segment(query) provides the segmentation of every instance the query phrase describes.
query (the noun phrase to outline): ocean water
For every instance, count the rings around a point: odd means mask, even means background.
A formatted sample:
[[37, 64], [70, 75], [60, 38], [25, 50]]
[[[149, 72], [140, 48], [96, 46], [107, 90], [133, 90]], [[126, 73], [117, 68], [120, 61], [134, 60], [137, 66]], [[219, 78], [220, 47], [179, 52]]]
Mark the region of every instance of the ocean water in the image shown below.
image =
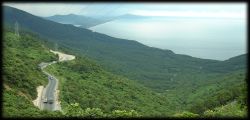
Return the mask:
[[118, 38], [122, 38], [131, 40], [135, 40], [145, 45], [162, 49], [168, 49], [178, 54], [184, 54], [200, 58], [220, 60], [225, 60], [232, 57], [242, 54], [247, 53], [247, 39], [246, 20], [238, 19], [230, 19], [208, 18], [166, 18], [158, 18], [136, 19], [119, 19], [112, 21], [99, 25], [90, 28], [90, 29], [100, 33], [102, 33]]

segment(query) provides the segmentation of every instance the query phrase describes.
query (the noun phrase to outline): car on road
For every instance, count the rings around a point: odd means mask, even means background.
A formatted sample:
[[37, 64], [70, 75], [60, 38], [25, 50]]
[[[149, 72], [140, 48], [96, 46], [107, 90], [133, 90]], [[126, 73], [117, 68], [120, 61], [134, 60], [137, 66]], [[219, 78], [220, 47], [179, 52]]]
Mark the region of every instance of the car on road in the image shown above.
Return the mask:
[[47, 98], [43, 98], [42, 101], [43, 99], [43, 103], [47, 103]]
[[45, 98], [44, 100], [43, 98], [43, 103], [47, 103], [52, 104], [54, 103], [54, 100], [50, 98], [49, 99]]
[[52, 99], [50, 99], [46, 101], [50, 104], [53, 104], [54, 100]]

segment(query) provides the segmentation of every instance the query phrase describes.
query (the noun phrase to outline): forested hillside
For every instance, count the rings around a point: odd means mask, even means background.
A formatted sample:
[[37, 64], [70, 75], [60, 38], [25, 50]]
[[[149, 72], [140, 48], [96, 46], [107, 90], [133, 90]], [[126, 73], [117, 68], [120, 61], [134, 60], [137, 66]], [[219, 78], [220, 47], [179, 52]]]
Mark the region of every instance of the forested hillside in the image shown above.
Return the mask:
[[[50, 21], [10, 7], [4, 7], [3, 58], [3, 117], [75, 117], [79, 116], [84, 117], [179, 117], [245, 117], [247, 109], [247, 85], [246, 54], [237, 56], [224, 61], [211, 60], [195, 58], [190, 56], [176, 54], [169, 50], [165, 50], [149, 47], [134, 41], [119, 39], [97, 33], [92, 32], [86, 29], [76, 27], [69, 25], [65, 25]], [[44, 86], [48, 83], [47, 76], [39, 69], [38, 64], [42, 62], [50, 62], [56, 60], [57, 56], [49, 52], [49, 48], [53, 49], [54, 43], [58, 43], [59, 51], [71, 54], [76, 56], [76, 60], [53, 64], [45, 69], [59, 79], [60, 99], [62, 107], [62, 112], [57, 112], [41, 111], [33, 105], [32, 101], [37, 97], [36, 87], [40, 85]], [[15, 22], [18, 22], [20, 35], [18, 37], [14, 32], [13, 27]]]
[[[61, 99], [63, 101], [67, 101], [65, 105], [62, 113], [58, 111], [56, 112], [42, 111], [35, 107], [32, 102], [37, 96], [36, 87], [40, 85], [44, 86], [48, 83], [47, 76], [44, 75], [38, 66], [39, 63], [44, 62], [48, 62], [52, 61], [57, 60], [56, 56], [52, 53], [50, 53], [48, 48], [44, 44], [43, 40], [38, 40], [40, 39], [37, 35], [23, 32], [19, 37], [13, 33], [13, 29], [9, 28], [4, 28], [4, 39], [3, 50], [4, 48], [3, 57], [3, 88], [4, 86], [3, 95], [3, 117], [54, 117], [71, 116], [75, 116], [73, 111], [66, 111], [73, 108], [76, 112], [77, 108], [71, 107], [70, 103], [74, 105], [77, 102], [84, 102], [74, 98], [86, 90], [81, 92], [77, 91], [71, 91], [72, 92], [76, 92], [73, 96], [69, 96]], [[115, 106], [114, 112], [108, 111], [107, 115], [112, 117], [127, 116], [138, 116], [139, 114], [131, 109], [122, 110]], [[84, 106], [82, 106], [83, 112], [89, 112], [84, 114], [81, 114], [81, 116], [91, 116], [95, 115], [95, 112], [98, 112], [99, 108], [93, 108], [94, 106], [87, 104], [80, 104]], [[98, 71], [102, 69], [97, 66], [91, 66], [95, 63], [90, 64], [85, 63], [84, 59], [82, 59], [82, 64], [76, 64], [85, 67], [83, 68], [93, 69]], [[73, 87], [73, 86], [78, 90], [84, 86], [74, 86], [76, 83], [68, 86]], [[101, 77], [107, 78], [108, 77], [113, 77], [112, 74], [108, 74], [109, 76], [106, 76], [107, 74], [103, 74]], [[62, 96], [67, 96], [68, 92], [64, 91], [66, 92], [62, 92]], [[89, 79], [98, 79], [92, 76], [89, 76]], [[93, 101], [93, 98], [85, 100], [90, 102]], [[144, 93], [145, 88], [138, 92]], [[119, 90], [113, 93], [117, 93], [123, 91]], [[147, 93], [150, 95], [155, 93]], [[104, 117], [104, 113], [100, 116]], [[155, 101], [151, 99], [153, 103]], [[124, 81], [119, 80], [123, 83]], [[92, 86], [93, 88], [96, 84]], [[82, 98], [79, 99], [83, 100]]]
[[221, 77], [219, 77], [205, 81], [204, 81], [202, 85], [194, 87], [193, 88], [192, 90], [184, 90], [178, 89], [183, 92], [177, 95], [181, 94], [183, 99], [185, 97], [184, 103], [187, 105], [187, 110], [196, 113], [200, 114], [204, 112], [204, 111], [208, 109], [212, 109], [218, 106], [224, 105], [231, 101], [237, 100], [238, 102], [244, 106], [248, 105], [247, 104], [246, 99], [247, 92], [246, 85], [246, 73], [243, 71], [239, 71], [235, 72], [232, 72], [225, 75]]
[[[35, 99], [36, 95], [35, 90], [37, 86], [46, 84], [47, 80], [37, 66], [41, 62], [47, 61], [47, 62], [55, 60], [56, 56], [50, 53], [48, 48], [45, 47], [43, 42], [35, 34], [22, 33], [19, 37], [13, 33], [11, 29], [7, 29], [4, 33], [4, 47], [3, 66], [4, 72], [3, 77], [4, 81], [3, 108], [3, 113], [4, 117], [51, 117], [74, 116], [111, 117], [128, 116], [126, 117], [139, 116], [149, 117], [158, 116], [167, 116], [186, 117], [191, 115], [192, 117], [199, 116], [208, 116], [212, 117], [217, 115], [222, 116], [230, 116], [230, 112], [234, 112], [239, 111], [233, 116], [245, 116], [247, 103], [246, 94], [245, 71], [234, 72], [224, 76], [202, 82], [199, 86], [182, 86], [178, 89], [166, 91], [160, 94], [153, 91], [136, 82], [120, 76], [115, 75], [102, 69], [100, 65], [87, 58], [77, 56], [77, 60], [56, 64], [46, 68], [50, 72], [60, 79], [60, 99], [62, 102], [63, 113], [55, 112], [41, 111], [33, 105], [31, 101]], [[237, 103], [231, 105], [230, 101], [236, 101]], [[229, 111], [225, 113], [220, 111]], [[223, 105], [227, 106], [220, 108]]]
[[123, 77], [117, 76], [105, 71], [99, 66], [95, 64], [89, 60], [85, 58], [78, 57], [75, 61], [66, 62], [57, 64], [46, 68], [49, 72], [54, 74], [62, 81], [60, 85], [62, 99], [67, 103], [71, 103], [78, 102], [82, 108], [90, 107], [99, 108], [106, 112], [117, 110], [136, 110], [140, 114], [144, 116], [164, 116], [173, 114], [176, 108], [176, 104], [174, 104], [174, 101], [170, 101], [164, 96], [162, 96], [139, 84], [133, 81], [127, 79]]
[[44, 117], [53, 115], [58, 113], [49, 113], [45, 111], [41, 111], [33, 105], [32, 101], [36, 98], [37, 94], [36, 91], [36, 87], [40, 85], [47, 85], [47, 77], [44, 75], [42, 73], [38, 67], [39, 62], [55, 60], [57, 59], [55, 55], [49, 52], [49, 49], [43, 46], [41, 41], [34, 35], [30, 34], [20, 34], [20, 37], [14, 34], [11, 29], [5, 29], [4, 33], [3, 44], [3, 68], [2, 66], [3, 74], [3, 101], [2, 105], [3, 115], [5, 117], [11, 116], [12, 117]]
[[[74, 113], [66, 110], [73, 108], [78, 109], [73, 107], [75, 103], [78, 103], [83, 111], [88, 108], [93, 111], [88, 114], [91, 114], [99, 110], [103, 111], [102, 118], [106, 115], [113, 116], [134, 116], [132, 115], [156, 116], [169, 115], [174, 112], [174, 105], [168, 101], [166, 97], [158, 95], [145, 87], [135, 82], [105, 71], [100, 66], [88, 59], [79, 57], [75, 61], [60, 63], [47, 68], [51, 73], [56, 75], [60, 80], [60, 88], [61, 92], [60, 97], [63, 105], [63, 109], [67, 112], [59, 113], [61, 112], [51, 112], [41, 111], [33, 105], [32, 100], [36, 99], [36, 87], [40, 85], [47, 85], [47, 77], [43, 75], [38, 66], [39, 63], [52, 61], [57, 59], [56, 56], [49, 52], [49, 49], [44, 46], [44, 40], [40, 40], [35, 34], [22, 33], [19, 37], [12, 32], [12, 29], [7, 29], [4, 33], [4, 47], [3, 66], [4, 72], [3, 77], [4, 81], [3, 108], [3, 113], [4, 117], [56, 117], [64, 115], [69, 116], [74, 116]], [[80, 116], [86, 116], [88, 115], [82, 114]]]
[[[207, 78], [199, 75], [200, 74], [205, 74], [222, 73], [222, 74], [236, 70], [244, 69], [246, 66], [246, 55], [242, 55], [236, 64], [231, 64], [229, 59], [228, 61], [222, 61], [202, 59], [191, 57], [191, 56], [175, 54], [170, 50], [165, 50], [149, 47], [135, 41], [120, 39], [112, 37], [85, 29], [76, 27], [72, 25], [65, 25], [34, 16], [26, 12], [13, 8], [5, 6], [4, 9], [4, 23], [13, 26], [17, 20], [21, 29], [29, 30], [38, 34], [42, 37], [47, 38], [51, 42], [56, 42], [60, 46], [65, 46], [70, 48], [70, 53], [77, 54], [81, 56], [86, 56], [95, 60], [109, 71], [126, 77], [133, 80], [136, 80], [148, 87], [150, 87], [158, 91], [164, 91], [169, 85], [173, 76], [185, 74], [180, 80], [193, 81], [194, 84], [200, 80], [198, 79], [194, 79], [185, 76], [193, 75], [191, 77], [199, 78], [200, 77]], [[178, 82], [177, 78], [174, 82]], [[198, 74], [192, 74], [194, 73], [200, 73]], [[158, 89], [163, 88], [165, 89]]]

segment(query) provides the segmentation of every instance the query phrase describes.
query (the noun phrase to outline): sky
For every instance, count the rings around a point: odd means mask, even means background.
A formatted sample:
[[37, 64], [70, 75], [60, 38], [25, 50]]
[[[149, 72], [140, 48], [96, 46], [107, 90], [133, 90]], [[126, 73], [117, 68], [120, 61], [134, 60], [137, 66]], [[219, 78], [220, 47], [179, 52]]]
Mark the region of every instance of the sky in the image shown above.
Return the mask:
[[58, 14], [63, 15], [70, 14], [74, 14], [92, 16], [117, 16], [125, 14], [130, 14], [146, 16], [166, 16], [189, 17], [215, 17], [236, 18], [240, 18], [246, 19], [246, 11], [247, 5], [243, 3], [142, 3], [100, 3], [92, 2], [84, 3], [66, 3], [68, 4], [62, 3], [3, 3], [6, 5], [14, 7], [20, 9], [38, 16], [46, 17]]

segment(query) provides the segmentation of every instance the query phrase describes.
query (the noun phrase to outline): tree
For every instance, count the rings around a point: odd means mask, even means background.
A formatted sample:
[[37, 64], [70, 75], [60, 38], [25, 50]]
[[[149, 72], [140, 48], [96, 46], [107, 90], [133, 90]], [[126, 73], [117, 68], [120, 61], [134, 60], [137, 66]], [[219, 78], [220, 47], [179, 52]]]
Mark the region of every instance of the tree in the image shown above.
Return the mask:
[[71, 104], [67, 106], [63, 112], [63, 114], [69, 117], [76, 117], [83, 116], [84, 112], [84, 111], [79, 105], [79, 103], [73, 103], [75, 104]]
[[226, 105], [219, 107], [216, 108], [212, 110], [209, 110], [205, 111], [203, 115], [206, 117], [246, 117], [247, 113], [246, 106], [242, 108], [241, 109], [241, 105], [235, 101], [232, 102]]
[[106, 117], [106, 113], [105, 115], [102, 110], [99, 108], [94, 108], [90, 109], [92, 108], [88, 108], [86, 109], [85, 109], [84, 113], [84, 117], [92, 117], [97, 118], [102, 117]]
[[185, 111], [181, 113], [177, 113], [173, 116], [176, 117], [183, 117], [187, 118], [200, 117], [198, 116], [200, 115], [196, 114], [186, 111]]
[[111, 115], [112, 113], [112, 117], [139, 117], [140, 115], [134, 110], [127, 111], [125, 110], [116, 110], [112, 111]]

